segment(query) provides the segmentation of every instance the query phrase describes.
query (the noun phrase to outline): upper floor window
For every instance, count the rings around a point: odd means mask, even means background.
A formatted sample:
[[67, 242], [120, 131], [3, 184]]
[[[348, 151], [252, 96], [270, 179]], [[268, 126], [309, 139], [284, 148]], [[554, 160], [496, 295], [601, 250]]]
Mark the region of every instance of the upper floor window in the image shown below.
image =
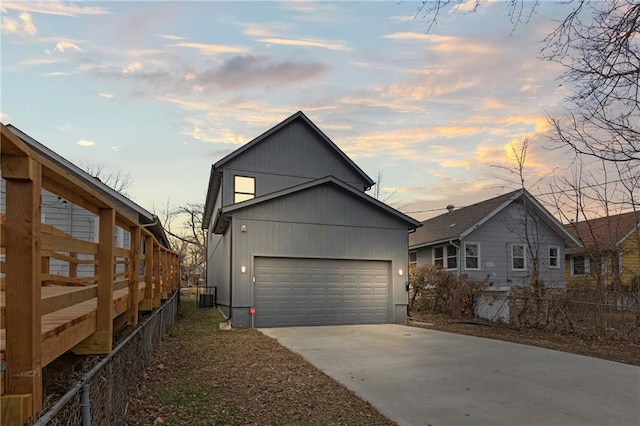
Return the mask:
[[238, 176], [234, 176], [234, 203], [237, 203], [255, 198], [255, 177]]
[[522, 271], [526, 270], [526, 252], [524, 244], [514, 244], [511, 246], [512, 256], [512, 270], [517, 271]]
[[409, 266], [417, 266], [417, 251], [412, 251], [410, 252], [409, 253]]
[[573, 256], [571, 259], [571, 276], [579, 276], [588, 275], [590, 272], [590, 262], [588, 257], [582, 256]]
[[457, 269], [457, 259], [458, 251], [456, 246], [450, 245], [435, 247], [433, 254], [433, 263], [441, 266], [446, 269]]
[[549, 255], [548, 262], [549, 268], [560, 268], [560, 251], [559, 247], [555, 246], [550, 246], [549, 249]]
[[480, 243], [466, 242], [464, 243], [465, 265], [465, 269], [470, 270], [480, 270]]

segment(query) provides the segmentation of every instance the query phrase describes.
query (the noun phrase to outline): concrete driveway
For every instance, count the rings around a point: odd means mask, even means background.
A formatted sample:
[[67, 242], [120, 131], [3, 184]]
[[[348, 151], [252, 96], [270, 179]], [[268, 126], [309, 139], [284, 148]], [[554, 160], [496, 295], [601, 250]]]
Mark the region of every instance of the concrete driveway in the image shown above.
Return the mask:
[[302, 327], [261, 329], [264, 334], [275, 338], [284, 346], [298, 353], [327, 374], [343, 384], [399, 425], [431, 425], [435, 426], [482, 425], [595, 425], [640, 426], [640, 368], [623, 364], [523, 345], [398, 325], [360, 325], [351, 326]]

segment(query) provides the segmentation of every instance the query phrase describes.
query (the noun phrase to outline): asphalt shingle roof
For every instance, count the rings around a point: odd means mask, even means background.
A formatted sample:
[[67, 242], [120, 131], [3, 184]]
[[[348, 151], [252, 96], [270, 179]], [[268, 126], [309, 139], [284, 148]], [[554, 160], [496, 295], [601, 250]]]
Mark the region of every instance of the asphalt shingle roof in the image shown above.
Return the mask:
[[520, 189], [468, 206], [452, 211], [422, 222], [422, 227], [418, 228], [414, 233], [409, 234], [409, 247], [414, 247], [442, 241], [458, 239], [463, 233], [475, 225], [495, 210], [521, 192], [523, 190]]
[[[637, 226], [640, 222], [640, 212], [630, 212], [617, 215], [606, 216], [600, 218], [572, 223], [565, 225], [568, 231], [572, 233], [582, 241], [585, 247], [593, 247], [596, 243], [603, 248], [613, 248]], [[578, 249], [573, 251], [579, 251]]]

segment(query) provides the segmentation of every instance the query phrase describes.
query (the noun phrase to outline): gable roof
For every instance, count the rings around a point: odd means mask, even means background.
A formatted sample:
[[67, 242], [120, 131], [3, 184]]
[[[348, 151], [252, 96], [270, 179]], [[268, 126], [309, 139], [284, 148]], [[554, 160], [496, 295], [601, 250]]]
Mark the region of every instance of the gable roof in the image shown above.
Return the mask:
[[[634, 231], [640, 226], [640, 212], [631, 212], [609, 216], [567, 224], [566, 228], [582, 241], [584, 247], [592, 247], [596, 245], [605, 248], [614, 248], [620, 244]], [[571, 250], [577, 252], [581, 250]]]
[[368, 188], [376, 183], [354, 162], [300, 110], [286, 119], [239, 148], [219, 160], [212, 166], [210, 175], [209, 184], [206, 197], [203, 221], [203, 225], [208, 224], [213, 213], [213, 208], [221, 183], [220, 169], [228, 162], [241, 155], [280, 130], [297, 120], [302, 121], [326, 143], [335, 153], [340, 158], [348, 164], [356, 173], [360, 175]]
[[497, 214], [513, 202], [523, 197], [528, 201], [533, 209], [538, 212], [548, 225], [553, 229], [570, 245], [580, 245], [579, 241], [532, 196], [529, 192], [523, 189], [519, 189], [481, 202], [452, 211], [422, 222], [423, 226], [409, 236], [409, 247], [413, 249], [460, 239], [465, 237]]
[[5, 126], [12, 133], [25, 143], [31, 150], [49, 159], [67, 172], [85, 183], [96, 191], [100, 195], [120, 209], [127, 209], [132, 210], [137, 214], [136, 221], [147, 228], [165, 247], [170, 248], [170, 244], [162, 226], [157, 216], [145, 209], [88, 173], [47, 147], [25, 133], [13, 125], [9, 124]]
[[389, 215], [394, 217], [403, 222], [407, 225], [407, 229], [414, 229], [421, 226], [420, 222], [414, 219], [378, 200], [362, 192], [332, 176], [328, 176], [323, 178], [318, 179], [258, 197], [242, 202], [223, 207], [217, 214], [214, 232], [219, 233], [225, 232], [229, 222], [223, 220], [225, 215], [269, 201], [285, 197], [292, 194], [312, 189], [324, 185], [331, 185], [345, 192], [351, 196], [361, 200], [380, 210]]

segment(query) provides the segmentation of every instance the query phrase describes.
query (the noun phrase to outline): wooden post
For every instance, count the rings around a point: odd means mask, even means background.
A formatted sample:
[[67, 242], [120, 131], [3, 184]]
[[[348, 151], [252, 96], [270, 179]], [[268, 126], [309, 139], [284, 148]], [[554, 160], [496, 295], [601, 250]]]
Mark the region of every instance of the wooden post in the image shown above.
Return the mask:
[[141, 244], [141, 228], [138, 226], [132, 226], [130, 229], [131, 238], [130, 251], [129, 274], [129, 286], [128, 309], [130, 317], [129, 324], [135, 326], [138, 324], [138, 318], [139, 290], [138, 286], [140, 274]]
[[2, 174], [6, 181], [6, 305], [5, 309], [6, 327], [6, 391], [2, 399], [3, 416], [15, 420], [15, 424], [22, 424], [42, 409], [41, 320], [41, 256], [40, 249], [42, 168], [40, 164], [25, 156], [2, 155]]
[[115, 273], [115, 260], [114, 256], [115, 240], [115, 210], [111, 208], [104, 208], [99, 211], [99, 239], [97, 272], [98, 290], [96, 320], [96, 332], [73, 348], [75, 354], [106, 354], [111, 351], [113, 342], [113, 284]]
[[153, 257], [154, 259], [153, 264], [154, 286], [153, 303], [153, 307], [156, 308], [161, 306], [161, 278], [160, 274], [161, 266], [160, 259], [161, 261], [160, 253], [161, 249], [159, 245], [154, 240], [153, 249]]
[[161, 297], [164, 300], [168, 299], [168, 295], [170, 282], [169, 254], [169, 252], [163, 246], [162, 251], [162, 283], [163, 281]]
[[138, 309], [148, 311], [153, 309], [153, 270], [154, 272], [153, 238], [151, 235], [145, 235], [144, 252], [145, 250], [145, 284], [144, 299]]

